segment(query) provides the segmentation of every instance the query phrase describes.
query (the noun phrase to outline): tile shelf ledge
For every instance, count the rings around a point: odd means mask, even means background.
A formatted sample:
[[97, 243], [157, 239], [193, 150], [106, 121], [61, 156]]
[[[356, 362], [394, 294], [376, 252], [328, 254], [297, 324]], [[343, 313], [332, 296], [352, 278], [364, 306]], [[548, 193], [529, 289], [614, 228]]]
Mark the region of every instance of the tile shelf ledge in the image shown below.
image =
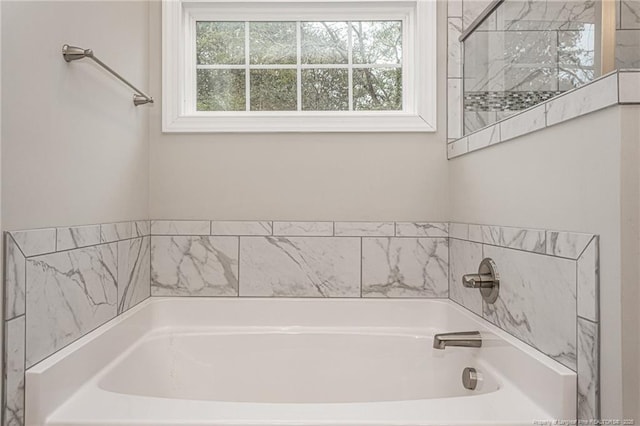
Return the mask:
[[574, 89], [510, 116], [502, 120], [466, 135], [461, 138], [450, 141], [447, 145], [447, 156], [449, 160], [535, 132], [578, 117], [616, 105], [631, 105], [640, 104], [640, 69], [616, 70], [578, 88]]

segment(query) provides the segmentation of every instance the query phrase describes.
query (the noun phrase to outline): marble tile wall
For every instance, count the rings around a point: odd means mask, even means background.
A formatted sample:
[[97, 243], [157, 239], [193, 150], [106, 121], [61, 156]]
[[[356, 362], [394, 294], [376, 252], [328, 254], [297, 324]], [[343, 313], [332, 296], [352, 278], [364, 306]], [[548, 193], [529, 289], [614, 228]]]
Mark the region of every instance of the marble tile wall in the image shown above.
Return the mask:
[[640, 69], [640, 0], [617, 0], [616, 5], [616, 68], [621, 69]]
[[41, 229], [5, 233], [5, 311], [4, 326], [6, 341], [3, 357], [6, 374], [4, 382], [3, 425], [24, 425], [24, 374], [25, 370], [150, 296], [150, 226], [148, 220], [107, 224]]
[[[449, 294], [451, 299], [576, 372], [578, 376], [578, 420], [599, 419], [599, 272], [598, 235], [458, 223], [451, 223], [449, 243]], [[500, 294], [495, 304], [486, 304], [478, 290], [462, 287], [462, 275], [475, 272], [483, 258], [491, 258], [496, 262], [501, 281]]]
[[381, 222], [298, 222], [268, 221], [254, 222], [212, 221], [206, 224], [201, 221], [153, 221], [151, 225], [151, 295], [156, 296], [237, 296], [260, 297], [448, 297], [448, 223]]
[[627, 70], [614, 72], [594, 80], [577, 89], [567, 92], [482, 129], [457, 140], [449, 141], [447, 153], [450, 159], [531, 133], [616, 105], [640, 104], [640, 70]]
[[[511, 0], [504, 3], [477, 31], [466, 48], [471, 53], [464, 58], [462, 45], [458, 41], [459, 36], [489, 4], [489, 0], [449, 0], [448, 5], [448, 142], [453, 142], [513, 115], [515, 110], [495, 107], [489, 100], [498, 95], [502, 98], [505, 90], [518, 91], [509, 93], [541, 93], [558, 94], [581, 86], [597, 77], [593, 67], [595, 47], [585, 42], [585, 36], [594, 32], [596, 2], [588, 0], [583, 1]], [[621, 70], [640, 70], [640, 0], [616, 0], [616, 69]], [[486, 133], [482, 137], [461, 141], [448, 150], [451, 158], [495, 144], [495, 138]], [[480, 102], [487, 97], [487, 110], [464, 111], [464, 97], [472, 97], [471, 103]], [[520, 53], [508, 57], [509, 64], [505, 63], [504, 51], [508, 48]], [[531, 55], [535, 45], [539, 44], [539, 54]], [[473, 90], [481, 90], [477, 101], [473, 96]], [[519, 104], [523, 97], [519, 95], [512, 103]], [[636, 98], [625, 103], [640, 103], [640, 97]], [[524, 104], [516, 108], [516, 112], [528, 106]], [[531, 96], [532, 103], [538, 96]], [[473, 73], [473, 69], [485, 71]]]
[[[595, 78], [594, 62], [595, 18], [595, 1], [510, 0], [500, 5], [474, 32], [464, 43], [462, 100], [457, 102], [450, 110], [457, 109], [459, 102], [463, 104], [463, 126], [465, 134], [478, 130], [518, 111], [524, 110], [560, 93], [578, 87]], [[462, 1], [462, 25], [465, 30], [488, 4], [483, 1]], [[455, 57], [459, 48], [450, 42], [450, 57]], [[452, 115], [451, 122], [458, 118]], [[456, 125], [450, 123], [450, 129]], [[455, 96], [450, 99], [455, 102]]]

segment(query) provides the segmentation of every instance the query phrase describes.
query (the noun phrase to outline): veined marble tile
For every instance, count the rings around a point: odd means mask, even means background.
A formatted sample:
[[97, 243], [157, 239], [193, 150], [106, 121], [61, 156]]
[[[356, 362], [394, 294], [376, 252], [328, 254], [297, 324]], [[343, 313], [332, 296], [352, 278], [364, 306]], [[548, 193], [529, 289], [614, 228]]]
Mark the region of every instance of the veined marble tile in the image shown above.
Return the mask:
[[186, 236], [153, 236], [151, 240], [151, 291], [153, 296], [238, 296], [238, 237]]
[[506, 2], [498, 8], [498, 30], [514, 31], [523, 30], [527, 31], [573, 30], [581, 29], [586, 24], [595, 24], [595, 1], [568, 1], [540, 0], [527, 0], [521, 1]]
[[528, 67], [516, 62], [505, 62], [505, 66], [502, 72], [504, 81], [504, 86], [506, 91], [558, 91], [559, 77], [558, 68], [556, 64], [551, 65]]
[[447, 104], [448, 113], [447, 111], [447, 134], [449, 138], [459, 138], [463, 136], [462, 127], [463, 118], [462, 113], [463, 108], [462, 101], [462, 80], [458, 78], [451, 78], [447, 80], [448, 87], [447, 96], [448, 101]]
[[638, 30], [620, 30], [616, 31], [616, 50], [615, 54], [616, 58], [616, 69], [636, 69], [640, 68], [640, 29]]
[[20, 426], [24, 425], [25, 406], [24, 396], [25, 398], [25, 316], [20, 316], [5, 323], [5, 370], [4, 394], [6, 399], [6, 404], [3, 408], [4, 412], [3, 426]]
[[482, 225], [473, 224], [469, 224], [468, 239], [473, 242], [478, 242], [482, 243], [483, 241], [483, 232]]
[[351, 237], [372, 236], [395, 236], [395, 222], [335, 222], [335, 236], [347, 236]]
[[546, 126], [545, 117], [545, 104], [533, 108], [517, 115], [515, 115], [500, 123], [501, 140], [504, 141], [511, 139], [542, 129]]
[[483, 302], [483, 317], [511, 334], [536, 348], [575, 371], [576, 367], [576, 265], [575, 261], [487, 245], [483, 245], [484, 257], [493, 259], [497, 266], [501, 279], [500, 293], [497, 302], [492, 305]]
[[578, 88], [596, 79], [596, 74], [593, 66], [585, 66], [581, 67], [575, 66], [568, 66], [560, 65], [558, 71], [558, 90], [564, 92]]
[[120, 241], [118, 243], [118, 314], [122, 313], [141, 302], [150, 296], [150, 237], [143, 237]]
[[[581, 68], [589, 68], [593, 70], [595, 62], [595, 31], [594, 27], [589, 26], [588, 29], [584, 29], [577, 31], [558, 31], [557, 36], [559, 44], [558, 49], [558, 62], [561, 67]], [[584, 84], [586, 81], [582, 81]]]
[[101, 245], [31, 258], [27, 260], [27, 313], [26, 317], [27, 335], [26, 351], [27, 367], [31, 366], [116, 316], [117, 310], [117, 244]]
[[425, 298], [448, 297], [448, 239], [444, 238], [364, 238], [362, 242], [362, 297], [420, 297]]
[[131, 238], [134, 234], [133, 223], [131, 222], [117, 222], [119, 223], [102, 224], [100, 232], [101, 232], [101, 239], [103, 243], [115, 242], [118, 241]]
[[463, 240], [469, 240], [469, 225], [462, 223], [449, 223], [449, 235], [451, 238], [455, 238]]
[[488, 146], [500, 142], [500, 125], [495, 125], [469, 135], [468, 137], [469, 151], [477, 150]]
[[8, 232], [5, 236], [6, 240], [5, 250], [5, 298], [5, 319], [10, 319], [25, 313], [25, 297], [26, 275], [26, 261], [24, 256], [11, 236]]
[[[505, 51], [508, 42], [506, 33], [493, 31], [480, 31], [478, 30], [464, 42], [464, 59], [463, 63], [464, 69], [464, 89], [466, 93], [474, 92], [497, 91], [505, 91], [505, 72], [508, 68], [511, 60], [517, 60], [518, 56], [514, 53], [506, 56]], [[491, 123], [487, 123], [475, 129], [475, 130]]]
[[448, 17], [448, 69], [447, 74], [449, 78], [462, 78], [462, 43], [458, 40], [462, 32], [462, 17]]
[[621, 0], [621, 29], [640, 29], [640, 0]]
[[449, 237], [449, 224], [445, 222], [396, 222], [396, 236], [401, 237]]
[[154, 235], [201, 235], [199, 236], [210, 235], [211, 227], [210, 221], [193, 221], [189, 220], [181, 221], [157, 220], [153, 220], [151, 223], [151, 234]]
[[[638, 72], [619, 72], [619, 100], [623, 103], [640, 103], [640, 71]], [[640, 30], [638, 31], [639, 37], [639, 42], [636, 53], [638, 56], [638, 63], [640, 67]]]
[[598, 325], [582, 318], [578, 318], [578, 359], [577, 363], [578, 383], [578, 420], [591, 420], [600, 418], [599, 396], [600, 391], [599, 386], [599, 364]]
[[64, 227], [57, 228], [57, 241], [56, 250], [60, 251], [83, 247], [100, 244], [101, 240], [101, 225], [86, 225], [88, 226]]
[[593, 234], [589, 234], [569, 232], [546, 231], [546, 253], [554, 256], [570, 258], [571, 259], [577, 259], [585, 249], [594, 236]]
[[545, 230], [538, 230], [517, 228], [496, 226], [490, 226], [482, 225], [482, 240], [484, 244], [489, 244], [507, 248], [511, 248], [544, 254], [546, 252], [545, 241]]
[[599, 240], [596, 236], [590, 243], [577, 261], [577, 291], [578, 315], [592, 321], [598, 321], [599, 317]]
[[311, 297], [360, 297], [360, 239], [348, 237], [309, 238], [305, 237], [241, 237], [240, 248], [240, 296]]
[[482, 253], [482, 244], [454, 239], [450, 239], [449, 244], [449, 295], [451, 299], [477, 314], [482, 316], [482, 297], [478, 289], [465, 288], [462, 283], [462, 275], [476, 273], [483, 258]]
[[12, 236], [22, 252], [27, 257], [34, 256], [48, 253], [52, 253], [56, 251], [56, 228], [46, 228], [44, 229], [40, 229], [20, 231], [15, 231], [9, 232]]
[[150, 221], [148, 220], [140, 220], [142, 221], [137, 221], [133, 222], [133, 228], [132, 237], [140, 237], [149, 236], [151, 232], [150, 225]]
[[255, 236], [266, 236], [271, 235], [273, 230], [271, 222], [267, 221], [211, 221], [211, 235], [225, 235], [248, 236], [254, 235]]
[[477, 131], [481, 129], [494, 124], [501, 119], [500, 114], [504, 114], [505, 112], [498, 113], [494, 111], [464, 111], [464, 132], [468, 135]]
[[273, 222], [273, 235], [282, 236], [333, 236], [333, 222], [289, 222], [281, 221], [279, 222]]
[[504, 40], [502, 58], [504, 65], [501, 71], [504, 82], [504, 90], [509, 91], [524, 91], [557, 90], [558, 84], [557, 62], [558, 56], [558, 48], [557, 33], [549, 31], [506, 31], [501, 36]]
[[[618, 100], [618, 90], [617, 74], [613, 74], [589, 84], [577, 90], [558, 97], [546, 103], [547, 113], [547, 124], [549, 126], [616, 104]], [[502, 123], [508, 123], [509, 120]]]
[[[464, 29], [468, 28], [473, 21], [480, 16], [480, 15], [492, 2], [492, 0], [464, 0], [462, 5], [463, 9], [463, 17]], [[487, 30], [491, 30], [496, 29], [496, 21], [495, 14], [491, 14], [493, 15], [483, 24], [482, 29]]]
[[448, 17], [462, 17], [462, 0], [448, 0], [447, 4], [448, 6]]
[[468, 138], [463, 138], [448, 144], [447, 147], [448, 159], [452, 159], [465, 154], [468, 152]]

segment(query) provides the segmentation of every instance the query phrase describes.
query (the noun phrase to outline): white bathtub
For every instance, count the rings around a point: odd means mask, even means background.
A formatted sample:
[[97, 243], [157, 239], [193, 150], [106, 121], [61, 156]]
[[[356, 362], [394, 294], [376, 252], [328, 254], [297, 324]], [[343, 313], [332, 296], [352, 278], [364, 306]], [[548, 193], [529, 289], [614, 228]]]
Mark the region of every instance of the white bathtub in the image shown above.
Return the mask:
[[[166, 298], [147, 301], [28, 370], [26, 381], [26, 425], [76, 426], [81, 425], [358, 425], [529, 425], [535, 420], [576, 418], [576, 374], [447, 300], [390, 300], [246, 299]], [[463, 348], [432, 349], [432, 338], [436, 332], [480, 330], [484, 341], [481, 349]], [[461, 381], [462, 369], [467, 366], [476, 368], [484, 378], [476, 391], [464, 390]]]

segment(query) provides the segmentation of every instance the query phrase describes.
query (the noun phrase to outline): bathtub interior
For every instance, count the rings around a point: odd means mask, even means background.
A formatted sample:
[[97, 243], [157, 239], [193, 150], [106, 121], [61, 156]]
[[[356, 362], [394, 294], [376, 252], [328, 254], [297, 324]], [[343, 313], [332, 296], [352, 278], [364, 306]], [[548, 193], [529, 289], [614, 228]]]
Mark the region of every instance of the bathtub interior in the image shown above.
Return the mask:
[[[511, 399], [520, 389], [519, 398], [526, 398], [543, 418], [571, 418], [575, 410], [576, 378], [575, 373], [449, 301], [419, 300], [365, 301], [361, 300], [211, 299], [154, 298], [147, 301], [28, 370], [26, 379], [27, 424], [72, 424], [45, 420], [69, 415], [75, 399], [78, 406], [99, 396], [116, 403], [130, 404], [131, 397], [161, 401], [166, 408], [180, 399], [191, 408], [195, 402], [242, 403], [257, 407], [320, 407], [335, 404], [354, 407], [365, 403], [370, 414], [385, 404], [423, 403], [431, 399], [438, 405], [461, 397], [475, 400], [509, 390]], [[481, 349], [454, 348], [438, 351], [431, 347], [433, 333], [474, 329], [482, 333], [484, 341]], [[476, 392], [461, 387], [460, 374], [465, 366], [477, 367], [484, 379]], [[99, 416], [97, 407], [88, 415]], [[225, 405], [218, 405], [219, 411], [224, 412]]]
[[500, 387], [492, 375], [484, 373], [481, 387], [474, 391], [465, 389], [459, 380], [452, 380], [451, 372], [462, 372], [466, 366], [477, 366], [475, 354], [463, 351], [448, 352], [445, 357], [433, 353], [432, 336], [375, 330], [352, 330], [332, 331], [306, 327], [291, 331], [268, 329], [257, 331], [234, 330], [201, 332], [164, 332], [145, 338], [123, 358], [109, 367], [97, 385], [104, 390], [127, 394], [178, 399], [265, 403], [345, 403], [413, 400], [471, 395], [495, 391]]

